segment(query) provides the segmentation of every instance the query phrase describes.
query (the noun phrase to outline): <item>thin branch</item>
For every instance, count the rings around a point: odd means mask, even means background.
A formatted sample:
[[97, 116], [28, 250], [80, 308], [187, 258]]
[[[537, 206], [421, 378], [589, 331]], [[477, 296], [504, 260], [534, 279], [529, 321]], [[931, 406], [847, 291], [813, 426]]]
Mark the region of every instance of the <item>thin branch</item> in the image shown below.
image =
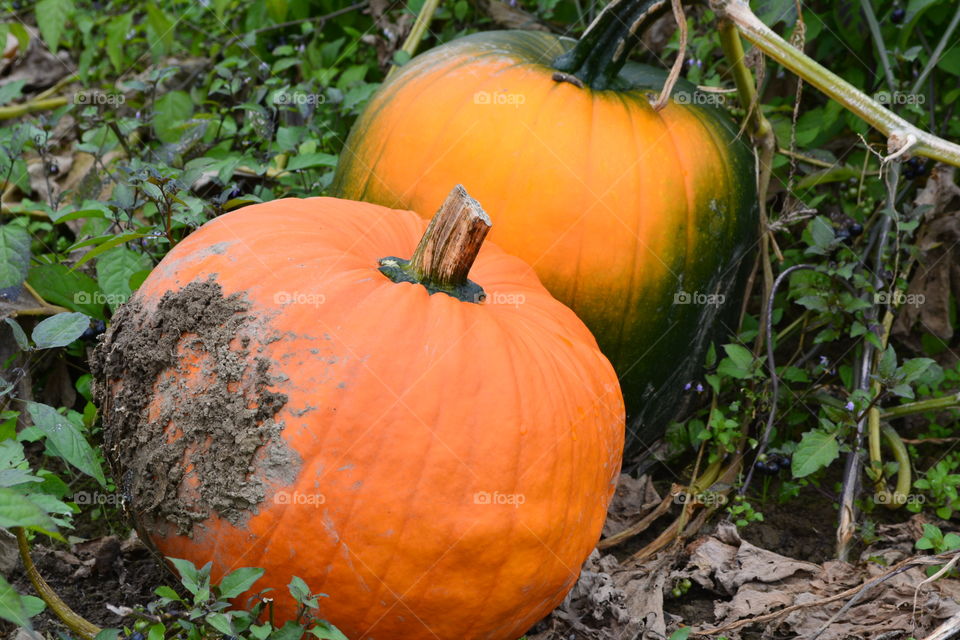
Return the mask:
[[911, 89], [911, 93], [918, 94], [920, 87], [939, 61], [944, 50], [949, 43], [952, 35], [954, 31], [960, 23], [960, 4], [958, 4], [957, 10], [942, 36], [938, 44], [932, 53], [928, 62], [919, 76]]

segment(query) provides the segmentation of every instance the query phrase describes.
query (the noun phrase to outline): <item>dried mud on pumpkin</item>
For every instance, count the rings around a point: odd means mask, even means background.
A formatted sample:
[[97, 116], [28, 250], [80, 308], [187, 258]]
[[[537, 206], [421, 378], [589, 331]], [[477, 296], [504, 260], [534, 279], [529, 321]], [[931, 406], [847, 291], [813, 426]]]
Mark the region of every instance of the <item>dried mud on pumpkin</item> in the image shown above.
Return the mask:
[[[666, 550], [641, 563], [595, 550], [584, 566], [579, 581], [560, 607], [527, 634], [527, 640], [604, 640], [663, 639], [682, 626], [693, 627], [690, 638], [703, 637], [738, 639], [769, 638], [811, 638], [819, 632], [818, 640], [904, 640], [911, 637], [923, 638], [950, 617], [960, 614], [960, 581], [948, 578], [922, 584], [927, 578], [924, 566], [912, 566], [864, 590], [863, 585], [886, 575], [894, 566], [914, 557], [913, 543], [921, 534], [923, 516], [916, 516], [906, 523], [878, 526], [878, 540], [863, 551], [857, 564], [834, 561], [815, 563], [794, 559], [744, 541], [735, 526], [724, 521], [711, 533], [698, 538], [679, 549]], [[624, 515], [659, 502], [649, 481], [625, 478], [611, 507], [605, 537], [633, 524]], [[694, 586], [679, 599], [664, 600], [674, 586], [686, 578]]]
[[[255, 358], [251, 367], [248, 356], [261, 320], [248, 313], [249, 305], [238, 293], [225, 298], [221, 288], [212, 278], [163, 295], [155, 309], [147, 310], [137, 296], [121, 307], [91, 359], [96, 400], [103, 409], [105, 450], [115, 466], [114, 473], [136, 519], [171, 523], [181, 533], [189, 533], [193, 523], [206, 520], [213, 512], [238, 525], [265, 499], [265, 479], [291, 484], [302, 461], [279, 437], [284, 425], [273, 418], [287, 402], [287, 396], [268, 389], [274, 381], [268, 358]], [[202, 393], [184, 386], [182, 377], [165, 376], [163, 372], [184, 367], [190, 360], [203, 383]], [[210, 512], [197, 512], [197, 500], [182, 499], [182, 484], [199, 493]], [[193, 470], [180, 464], [188, 457]], [[256, 406], [248, 406], [249, 398], [257, 398]]]

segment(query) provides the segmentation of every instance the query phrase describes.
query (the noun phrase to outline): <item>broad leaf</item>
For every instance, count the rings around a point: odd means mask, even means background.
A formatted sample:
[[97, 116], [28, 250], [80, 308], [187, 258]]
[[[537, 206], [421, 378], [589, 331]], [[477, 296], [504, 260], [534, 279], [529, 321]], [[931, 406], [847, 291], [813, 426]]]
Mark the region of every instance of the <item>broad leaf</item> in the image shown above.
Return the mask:
[[0, 229], [0, 289], [19, 286], [26, 278], [30, 257], [30, 236], [25, 228], [11, 224], [4, 224]]
[[39, 30], [44, 40], [53, 53], [57, 51], [60, 39], [67, 21], [74, 12], [74, 5], [73, 0], [38, 0], [35, 9], [35, 16]]
[[79, 338], [90, 325], [90, 318], [84, 314], [76, 312], [62, 313], [46, 318], [36, 325], [32, 333], [32, 337], [37, 349], [62, 347], [68, 345]]
[[0, 486], [0, 527], [8, 528], [13, 527], [38, 527], [48, 531], [56, 531], [56, 525], [49, 515], [40, 507], [16, 490]]
[[101, 466], [92, 448], [77, 425], [48, 405], [28, 401], [27, 408], [35, 427], [46, 436], [48, 445], [52, 445], [56, 452], [66, 461], [84, 473], [93, 477], [99, 482], [101, 486], [105, 486], [106, 482]]
[[225, 598], [233, 598], [238, 596], [248, 590], [264, 573], [264, 569], [251, 567], [247, 567], [238, 569], [224, 576], [220, 583], [219, 588], [221, 596]]
[[820, 431], [811, 431], [804, 434], [793, 455], [792, 462], [792, 473], [794, 478], [805, 477], [828, 465], [839, 456], [839, 446], [835, 434], [830, 434]]

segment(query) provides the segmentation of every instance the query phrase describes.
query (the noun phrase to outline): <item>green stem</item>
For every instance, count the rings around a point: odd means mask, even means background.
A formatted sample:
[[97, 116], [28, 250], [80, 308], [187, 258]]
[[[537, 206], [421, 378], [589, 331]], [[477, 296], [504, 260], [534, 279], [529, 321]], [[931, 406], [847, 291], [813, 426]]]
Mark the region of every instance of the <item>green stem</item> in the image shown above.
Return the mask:
[[[768, 306], [774, 279], [770, 256], [772, 239], [766, 207], [767, 195], [772, 174], [772, 166], [777, 143], [773, 127], [760, 110], [760, 102], [753, 77], [745, 62], [745, 54], [740, 36], [734, 24], [727, 20], [721, 20], [719, 27], [720, 42], [735, 82], [740, 102], [746, 112], [745, 123], [758, 150], [760, 171], [757, 180], [757, 198], [760, 217], [760, 264], [763, 275], [763, 289], [761, 317], [767, 317], [770, 312]], [[766, 332], [766, 323], [762, 323], [754, 344], [754, 352], [759, 354], [765, 341], [769, 339]]]
[[[439, 4], [439, 0], [425, 0], [408, 36], [400, 50], [413, 57], [420, 43], [428, 29], [434, 14]], [[391, 77], [399, 67], [395, 64], [387, 74], [387, 80]]]
[[960, 393], [957, 394], [911, 402], [884, 409], [881, 413], [881, 418], [885, 420], [889, 420], [931, 411], [936, 411], [950, 409], [960, 409]]
[[102, 630], [72, 610], [47, 583], [36, 568], [29, 551], [29, 544], [25, 531], [22, 527], [14, 527], [13, 531], [17, 538], [19, 553], [28, 577], [34, 588], [46, 604], [69, 629], [86, 640], [91, 640]]
[[960, 146], [922, 130], [888, 110], [841, 78], [819, 64], [785, 41], [757, 18], [744, 0], [711, 0], [710, 4], [720, 17], [729, 19], [735, 23], [743, 36], [770, 57], [820, 90], [862, 119], [881, 131], [888, 139], [888, 150], [891, 154], [902, 153], [909, 148], [912, 153], [924, 156], [960, 167]]
[[911, 89], [911, 93], [916, 94], [919, 92], [921, 86], [938, 62], [944, 50], [949, 43], [954, 31], [960, 23], [960, 6], [959, 4], [957, 10], [935, 49], [931, 55], [928, 62], [919, 76]]
[[22, 104], [0, 107], [0, 120], [7, 120], [16, 118], [33, 112], [56, 109], [67, 104], [69, 99], [63, 97], [53, 97], [49, 98], [29, 101]]
[[670, 6], [670, 0], [612, 0], [585, 31], [576, 45], [553, 61], [553, 66], [556, 70], [575, 76], [585, 85], [595, 90], [602, 90], [612, 87], [619, 72], [633, 49], [639, 42], [645, 28], [664, 13]]
[[892, 494], [887, 490], [884, 482], [880, 480], [883, 485], [881, 490], [877, 492], [876, 499], [891, 509], [897, 509], [906, 504], [912, 483], [912, 472], [909, 454], [904, 443], [897, 433], [891, 426], [884, 424], [882, 428], [882, 435], [890, 448], [894, 458], [898, 465], [896, 486]]
[[482, 288], [467, 277], [491, 225], [490, 219], [477, 202], [469, 196], [461, 185], [457, 185], [431, 220], [412, 257], [408, 260], [391, 256], [380, 259], [380, 271], [394, 282], [408, 282], [423, 285], [432, 294], [442, 292], [466, 302], [481, 303], [486, 297]]
[[887, 85], [891, 92], [896, 90], [897, 86], [895, 82], [887, 53], [886, 46], [870, 0], [860, 0], [861, 7], [866, 17], [870, 31], [878, 52], [884, 72]]

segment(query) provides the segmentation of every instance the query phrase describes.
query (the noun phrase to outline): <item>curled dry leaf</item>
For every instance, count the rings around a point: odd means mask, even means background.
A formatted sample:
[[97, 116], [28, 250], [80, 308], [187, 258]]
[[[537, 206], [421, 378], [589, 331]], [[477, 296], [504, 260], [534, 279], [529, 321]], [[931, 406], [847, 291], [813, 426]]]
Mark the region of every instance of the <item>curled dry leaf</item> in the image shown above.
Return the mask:
[[641, 519], [651, 511], [661, 502], [661, 498], [658, 494], [649, 476], [644, 475], [638, 479], [626, 474], [621, 474], [617, 484], [616, 491], [608, 511], [608, 515], [602, 534], [602, 538], [607, 538], [624, 530]]

